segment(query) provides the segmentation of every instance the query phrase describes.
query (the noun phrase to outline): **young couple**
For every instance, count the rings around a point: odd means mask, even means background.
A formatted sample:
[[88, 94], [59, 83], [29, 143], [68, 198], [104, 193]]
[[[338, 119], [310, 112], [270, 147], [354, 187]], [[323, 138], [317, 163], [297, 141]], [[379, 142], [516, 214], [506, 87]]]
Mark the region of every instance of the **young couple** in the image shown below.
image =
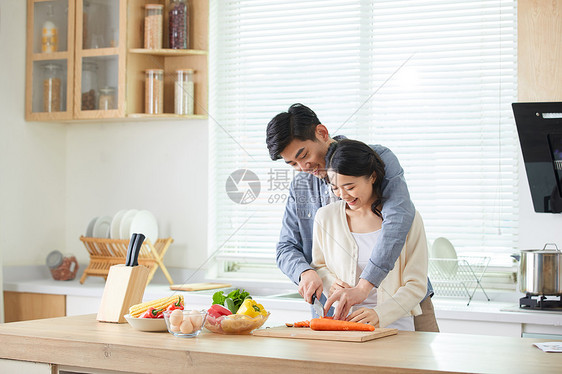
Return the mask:
[[325, 312], [333, 312], [333, 318], [373, 324], [377, 327], [396, 327], [403, 330], [439, 332], [431, 300], [432, 290], [427, 274], [427, 243], [422, 220], [410, 199], [402, 169], [395, 155], [388, 149], [379, 145], [369, 145], [340, 137], [331, 138], [328, 131], [311, 109], [301, 104], [293, 104], [288, 111], [276, 115], [267, 126], [267, 146], [272, 160], [282, 159], [301, 173], [297, 174], [291, 184], [277, 250], [277, 265], [299, 288], [299, 292], [307, 302], [311, 304], [313, 294], [325, 303]]

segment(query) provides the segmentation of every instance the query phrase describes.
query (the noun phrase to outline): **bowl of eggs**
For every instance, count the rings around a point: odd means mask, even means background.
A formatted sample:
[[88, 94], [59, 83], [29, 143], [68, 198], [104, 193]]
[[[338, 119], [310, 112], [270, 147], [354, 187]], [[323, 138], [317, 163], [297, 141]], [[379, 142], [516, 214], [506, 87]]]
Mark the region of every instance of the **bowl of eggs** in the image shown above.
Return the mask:
[[164, 318], [168, 331], [174, 335], [180, 337], [195, 337], [200, 333], [206, 319], [207, 313], [205, 310], [186, 310], [177, 309], [170, 311], [163, 311]]

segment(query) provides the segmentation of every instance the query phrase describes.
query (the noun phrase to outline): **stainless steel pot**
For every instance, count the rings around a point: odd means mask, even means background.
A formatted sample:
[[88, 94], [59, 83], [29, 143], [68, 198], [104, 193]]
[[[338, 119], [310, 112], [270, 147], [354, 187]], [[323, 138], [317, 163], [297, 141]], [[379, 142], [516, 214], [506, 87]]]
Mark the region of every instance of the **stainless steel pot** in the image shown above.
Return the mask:
[[[562, 259], [562, 253], [554, 243], [548, 243], [541, 249], [522, 250], [519, 262], [519, 271], [518, 282], [520, 291], [534, 295], [562, 295], [561, 283]], [[554, 245], [555, 249], [546, 249], [550, 245]]]

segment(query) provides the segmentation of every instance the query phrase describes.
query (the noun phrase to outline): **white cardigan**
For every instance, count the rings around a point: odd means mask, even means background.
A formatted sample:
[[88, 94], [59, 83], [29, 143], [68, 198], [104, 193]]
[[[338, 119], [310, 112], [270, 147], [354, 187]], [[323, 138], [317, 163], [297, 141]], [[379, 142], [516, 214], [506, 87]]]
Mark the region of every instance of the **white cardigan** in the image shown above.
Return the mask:
[[[414, 219], [402, 251], [393, 268], [384, 279], [377, 290], [377, 305], [374, 309], [379, 317], [379, 326], [384, 327], [401, 318], [408, 315], [416, 316], [422, 313], [419, 304], [426, 295], [427, 284], [428, 253], [426, 236], [422, 219], [417, 210]], [[341, 280], [353, 286], [357, 284], [360, 274], [357, 274], [358, 247], [349, 229], [345, 210], [347, 204], [341, 200], [320, 208], [315, 215], [312, 252], [313, 258], [312, 265], [317, 271], [323, 282], [324, 289], [329, 290], [333, 282], [337, 279]]]

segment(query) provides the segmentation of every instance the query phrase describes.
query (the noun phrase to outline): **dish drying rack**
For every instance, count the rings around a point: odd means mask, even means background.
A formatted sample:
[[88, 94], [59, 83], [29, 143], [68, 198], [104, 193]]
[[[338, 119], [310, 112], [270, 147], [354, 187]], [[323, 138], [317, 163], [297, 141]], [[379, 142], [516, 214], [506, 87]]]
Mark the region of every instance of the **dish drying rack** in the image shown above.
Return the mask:
[[[79, 283], [83, 284], [85, 280], [88, 276], [96, 276], [103, 277], [107, 280], [108, 273], [111, 266], [125, 263], [127, 250], [129, 245], [129, 239], [111, 239], [87, 237], [81, 236], [80, 239], [86, 247], [90, 257], [90, 261], [81, 278]], [[157, 239], [154, 246], [148, 238], [142, 244], [138, 258], [138, 264], [146, 266], [149, 270], [147, 285], [151, 281], [157, 269], [161, 269], [171, 286], [173, 281], [167, 269], [162, 260], [173, 240], [173, 238]]]
[[469, 297], [467, 305], [469, 305], [477, 289], [480, 288], [489, 302], [490, 299], [482, 285], [481, 281], [490, 261], [490, 257], [460, 256], [456, 259], [444, 258], [429, 258], [428, 265], [428, 275], [436, 295], [441, 296]]

